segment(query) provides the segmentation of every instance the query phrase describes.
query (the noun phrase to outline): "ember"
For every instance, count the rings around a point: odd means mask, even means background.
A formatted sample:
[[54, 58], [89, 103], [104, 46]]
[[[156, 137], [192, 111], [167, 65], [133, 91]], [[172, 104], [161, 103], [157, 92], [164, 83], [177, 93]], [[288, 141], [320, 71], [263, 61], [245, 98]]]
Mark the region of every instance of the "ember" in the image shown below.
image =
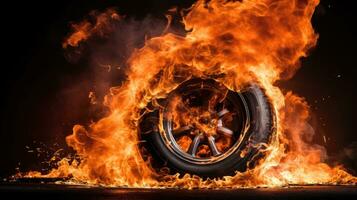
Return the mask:
[[[292, 92], [283, 92], [274, 84], [279, 80], [290, 79], [298, 69], [300, 58], [307, 56], [307, 51], [316, 45], [318, 37], [311, 26], [311, 18], [319, 0], [245, 0], [241, 1], [199, 0], [181, 17], [186, 31], [184, 36], [168, 33], [147, 40], [144, 47], [134, 52], [128, 61], [127, 80], [124, 84], [112, 88], [104, 103], [110, 110], [110, 114], [87, 127], [75, 124], [72, 135], [66, 138], [67, 144], [76, 151], [81, 160], [69, 162], [65, 157], [58, 166], [46, 175], [35, 172], [27, 173], [27, 177], [72, 177], [69, 182], [111, 186], [146, 187], [216, 188], [223, 187], [233, 188], [266, 186], [273, 187], [294, 184], [352, 184], [357, 182], [357, 178], [346, 172], [341, 166], [333, 167], [324, 163], [324, 147], [308, 143], [304, 140], [305, 136], [312, 134], [313, 130], [309, 124], [310, 110], [305, 100]], [[149, 159], [144, 159], [140, 147], [140, 138], [138, 128], [143, 115], [143, 109], [148, 109], [144, 113], [152, 112], [148, 108], [149, 103], [154, 109], [160, 109], [160, 99], [166, 98], [183, 83], [193, 78], [212, 79], [231, 91], [239, 93], [253, 83], [265, 92], [275, 116], [274, 130], [268, 143], [260, 143], [265, 156], [257, 162], [253, 168], [249, 168], [245, 171], [237, 171], [234, 175], [211, 179], [189, 174], [172, 174], [153, 169]], [[185, 103], [183, 99], [177, 98], [170, 111], [174, 124], [174, 128], [185, 128], [188, 124], [192, 124], [209, 139], [216, 134], [214, 127], [219, 126], [220, 118], [198, 108], [192, 109], [188, 112], [182, 109]], [[65, 40], [64, 47], [77, 46], [94, 34], [108, 31], [109, 21], [119, 19], [119, 15], [111, 10], [105, 14], [98, 15], [97, 23], [93, 25], [87, 22], [74, 26], [74, 33]], [[221, 153], [232, 146], [231, 136], [223, 137], [217, 143], [217, 150], [213, 152], [212, 144], [199, 147], [197, 155], [202, 158]], [[180, 147], [188, 152], [193, 139], [186, 136], [178, 141]], [[226, 116], [228, 125], [234, 116], [239, 117], [238, 112], [231, 116]], [[159, 133], [165, 132], [163, 126], [158, 125]], [[216, 100], [214, 96], [208, 101], [213, 104]], [[229, 135], [229, 131], [224, 130], [222, 134]], [[164, 118], [164, 113], [160, 113], [160, 120]]]

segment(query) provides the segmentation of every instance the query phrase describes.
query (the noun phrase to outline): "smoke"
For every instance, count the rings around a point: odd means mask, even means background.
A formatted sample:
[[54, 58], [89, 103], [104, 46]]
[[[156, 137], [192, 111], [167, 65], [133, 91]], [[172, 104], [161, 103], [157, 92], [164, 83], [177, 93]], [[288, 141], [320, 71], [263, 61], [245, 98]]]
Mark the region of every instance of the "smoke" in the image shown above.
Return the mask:
[[329, 157], [328, 162], [332, 165], [341, 165], [341, 164], [351, 173], [356, 175], [357, 173], [357, 159], [356, 161], [357, 153], [357, 142], [355, 141], [345, 147], [339, 152]]
[[[252, 175], [250, 170], [244, 174], [237, 173], [234, 177], [213, 181], [221, 186], [306, 184], [311, 183], [349, 182], [354, 178], [339, 168], [332, 168], [323, 162], [326, 158], [326, 150], [320, 146], [310, 144], [314, 134], [312, 127], [308, 122], [310, 116], [308, 103], [303, 99], [289, 92], [284, 94], [274, 84], [277, 80], [291, 78], [299, 67], [300, 58], [307, 56], [307, 51], [316, 44], [317, 36], [310, 23], [317, 0], [307, 1], [277, 1], [265, 0], [254, 2], [247, 1], [239, 2], [205, 1], [201, 0], [196, 3], [182, 19], [187, 32], [183, 36], [179, 34], [161, 34], [168, 29], [167, 21], [154, 19], [149, 17], [141, 22], [123, 17], [110, 23], [104, 20], [112, 21], [112, 12], [103, 19], [102, 15], [92, 22], [85, 21], [85, 26], [78, 25], [68, 38], [79, 34], [79, 39], [68, 39], [64, 46], [72, 62], [85, 58], [92, 71], [93, 89], [90, 94], [91, 101], [102, 102], [110, 109], [110, 114], [87, 126], [75, 125], [72, 134], [66, 138], [67, 144], [75, 150], [81, 158], [81, 163], [64, 163], [51, 175], [72, 174], [76, 179], [92, 183], [138, 186], [158, 186], [159, 182], [142, 158], [137, 147], [138, 140], [136, 123], [140, 116], [139, 109], [158, 96], [163, 97], [177, 86], [179, 81], [174, 79], [175, 75], [188, 73], [184, 77], [220, 74], [228, 74], [220, 81], [236, 91], [247, 82], [256, 81], [264, 88], [274, 107], [278, 112], [278, 140], [274, 140], [270, 145], [269, 154]], [[209, 182], [204, 182], [196, 177], [179, 179], [173, 177], [174, 183], [166, 182], [167, 185], [176, 185], [185, 180], [187, 188], [192, 183], [200, 187], [209, 186]], [[69, 46], [73, 46], [75, 54], [71, 55]], [[104, 32], [97, 32], [99, 25]], [[252, 176], [248, 182], [247, 175]], [[235, 182], [239, 179], [244, 181]]]
[[139, 20], [133, 18], [122, 16], [116, 13], [114, 9], [111, 8], [102, 13], [98, 11], [93, 11], [82, 21], [75, 23], [72, 22], [72, 32], [65, 39], [63, 44], [64, 50], [64, 55], [68, 62], [76, 64], [81, 63], [85, 63], [90, 72], [88, 78], [91, 79], [92, 88], [91, 95], [96, 97], [97, 102], [102, 102], [103, 98], [108, 92], [113, 85], [121, 85], [122, 81], [126, 80], [126, 70], [128, 66], [127, 60], [134, 51], [143, 47], [148, 39], [162, 35], [166, 30], [178, 34], [184, 34], [183, 27], [169, 26], [170, 23], [175, 23], [172, 16], [160, 19], [149, 15], [143, 19]]

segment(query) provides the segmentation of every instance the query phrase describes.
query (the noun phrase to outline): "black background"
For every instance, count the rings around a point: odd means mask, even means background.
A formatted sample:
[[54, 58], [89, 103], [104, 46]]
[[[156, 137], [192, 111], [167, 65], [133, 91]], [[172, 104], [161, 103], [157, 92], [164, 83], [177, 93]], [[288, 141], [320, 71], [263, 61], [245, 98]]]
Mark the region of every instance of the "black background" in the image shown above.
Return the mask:
[[[75, 123], [88, 124], [93, 114], [99, 110], [89, 105], [88, 93], [97, 87], [102, 89], [119, 83], [122, 75], [118, 72], [114, 72], [109, 75], [104, 68], [94, 69], [89, 61], [82, 61], [74, 63], [68, 62], [61, 44], [65, 36], [69, 34], [70, 30], [69, 21], [79, 21], [91, 11], [96, 10], [102, 11], [109, 7], [116, 7], [119, 12], [137, 21], [143, 20], [149, 16], [163, 20], [165, 11], [174, 6], [189, 7], [193, 1], [177, 0], [120, 0], [112, 1], [94, 0], [90, 1], [84, 0], [69, 1], [59, 0], [55, 1], [13, 1], [9, 4], [2, 4], [1, 21], [1, 45], [0, 76], [1, 98], [0, 177], [6, 177], [15, 173], [18, 166], [23, 172], [29, 169], [39, 169], [45, 165], [40, 162], [45, 160], [47, 155], [41, 151], [45, 150], [50, 153], [59, 148], [66, 148], [64, 137], [69, 134]], [[352, 141], [357, 141], [355, 114], [357, 110], [356, 102], [357, 98], [356, 92], [357, 74], [356, 57], [355, 21], [353, 1], [331, 0], [322, 0], [313, 17], [313, 24], [320, 37], [318, 44], [309, 57], [303, 60], [302, 67], [292, 79], [280, 84], [286, 90], [292, 90], [305, 97], [311, 106], [313, 113], [312, 121], [316, 129], [315, 142], [326, 146], [328, 153], [334, 157], [343, 157], [346, 147], [351, 148]], [[102, 77], [106, 77], [105, 84], [100, 83]], [[356, 170], [356, 165], [351, 164], [351, 170]], [[327, 137], [327, 142], [323, 143], [323, 135]]]

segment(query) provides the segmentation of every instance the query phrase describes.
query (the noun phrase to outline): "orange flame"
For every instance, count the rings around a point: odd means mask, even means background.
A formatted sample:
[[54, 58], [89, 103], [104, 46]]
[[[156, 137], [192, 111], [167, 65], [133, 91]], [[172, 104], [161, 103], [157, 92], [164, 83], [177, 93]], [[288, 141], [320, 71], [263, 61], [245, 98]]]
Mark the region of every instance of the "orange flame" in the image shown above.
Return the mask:
[[121, 17], [116, 13], [114, 9], [107, 9], [104, 13], [100, 13], [97, 17], [95, 12], [91, 12], [91, 16], [95, 17], [95, 21], [96, 22], [92, 23], [88, 20], [83, 21], [80, 23], [76, 24], [72, 24], [72, 28], [74, 32], [67, 38], [65, 40], [62, 45], [64, 49], [65, 48], [69, 47], [67, 46], [77, 47], [81, 41], [87, 40], [89, 38], [94, 35], [104, 36], [105, 34], [109, 32], [114, 28], [110, 26], [112, 20], [119, 20]]
[[[214, 0], [198, 0], [183, 17], [183, 23], [187, 33], [183, 36], [169, 33], [147, 40], [144, 47], [135, 51], [128, 60], [127, 81], [120, 86], [112, 88], [103, 103], [111, 110], [110, 114], [86, 128], [79, 125], [74, 126], [72, 135], [66, 138], [68, 145], [74, 149], [80, 157], [80, 162], [70, 162], [66, 159], [62, 160], [58, 167], [45, 176], [72, 176], [72, 181], [111, 186], [150, 187], [177, 187], [193, 188], [232, 187], [281, 186], [291, 184], [349, 184], [356, 183], [357, 179], [343, 170], [341, 166], [333, 167], [323, 163], [325, 152], [322, 147], [308, 143], [304, 138], [312, 134], [313, 130], [308, 123], [309, 115], [309, 107], [304, 99], [290, 92], [284, 94], [274, 83], [278, 80], [291, 78], [299, 67], [299, 59], [305, 56], [308, 50], [315, 45], [318, 37], [311, 26], [311, 17], [320, 0], [250, 0], [236, 1]], [[144, 161], [138, 147], [139, 141], [137, 128], [141, 109], [145, 108], [148, 103], [164, 97], [184, 81], [193, 77], [212, 77], [218, 74], [226, 75], [215, 79], [232, 90], [239, 91], [246, 83], [255, 82], [265, 89], [277, 114], [277, 133], [266, 150], [268, 155], [259, 162], [258, 166], [245, 172], [238, 172], [234, 175], [212, 180], [186, 174], [182, 177], [178, 175], [159, 175]], [[75, 32], [67, 39], [66, 44], [74, 46], [101, 28], [97, 25], [85, 25], [75, 28]], [[28, 176], [39, 176], [35, 172]]]

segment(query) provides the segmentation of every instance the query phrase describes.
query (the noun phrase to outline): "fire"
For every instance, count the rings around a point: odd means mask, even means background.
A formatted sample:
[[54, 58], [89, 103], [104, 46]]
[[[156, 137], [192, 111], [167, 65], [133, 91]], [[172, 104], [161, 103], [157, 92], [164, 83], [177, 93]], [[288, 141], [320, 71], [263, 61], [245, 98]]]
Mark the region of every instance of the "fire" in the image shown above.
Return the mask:
[[69, 46], [77, 47], [80, 42], [89, 38], [93, 35], [97, 35], [104, 36], [114, 28], [110, 26], [111, 21], [120, 20], [121, 17], [112, 9], [109, 9], [105, 11], [107, 12], [102, 13], [97, 16], [95, 12], [92, 12], [91, 15], [95, 19], [95, 23], [93, 24], [88, 20], [86, 20], [78, 24], [72, 24], [72, 28], [74, 31], [65, 41], [62, 45], [64, 49], [65, 48]]
[[[276, 81], [290, 79], [299, 67], [299, 58], [307, 56], [308, 50], [315, 46], [318, 38], [311, 25], [311, 17], [320, 0], [248, 0], [236, 1], [214, 0], [198, 0], [182, 18], [186, 33], [182, 35], [167, 33], [147, 40], [144, 46], [133, 53], [128, 61], [127, 80], [121, 86], [112, 87], [103, 104], [110, 109], [110, 114], [87, 127], [75, 124], [72, 135], [66, 138], [67, 144], [76, 151], [81, 160], [70, 162], [67, 158], [61, 161], [58, 168], [54, 169], [48, 174], [29, 173], [28, 176], [71, 177], [71, 182], [111, 186], [148, 187], [173, 187], [196, 188], [279, 186], [294, 184], [349, 184], [356, 183], [357, 179], [343, 170], [342, 166], [332, 167], [324, 163], [325, 152], [323, 147], [309, 143], [306, 138], [312, 137], [313, 130], [308, 122], [310, 114], [309, 106], [304, 99], [291, 92], [284, 93], [275, 85]], [[212, 78], [234, 91], [238, 91], [246, 85], [252, 82], [259, 84], [266, 92], [277, 114], [276, 132], [270, 144], [266, 144], [266, 156], [255, 168], [218, 179], [205, 179], [192, 175], [170, 175], [153, 170], [149, 161], [144, 161], [139, 147], [138, 124], [142, 115], [141, 111], [150, 103], [165, 97], [180, 84], [191, 77]], [[64, 46], [77, 46], [95, 32], [105, 29], [107, 22], [99, 20], [93, 25], [87, 21], [75, 27], [74, 33], [66, 39]], [[198, 121], [197, 116], [204, 116], [201, 110], [195, 110], [196, 115], [173, 116], [180, 125], [185, 124], [185, 120]], [[190, 138], [183, 138], [179, 143], [183, 149], [188, 148]], [[115, 13], [99, 15], [107, 19], [119, 16]], [[177, 99], [177, 105], [172, 105], [172, 109], [180, 109], [180, 99]], [[222, 141], [221, 149], [231, 141]], [[201, 127], [210, 133], [210, 126]]]
[[[163, 114], [165, 118], [173, 122], [173, 130], [174, 134], [180, 132], [185, 131], [189, 131], [191, 135], [197, 135], [201, 134], [207, 137], [215, 136], [217, 133], [217, 127], [219, 120], [217, 114], [213, 112], [215, 103], [224, 99], [227, 93], [223, 91], [220, 96], [214, 95], [208, 100], [207, 110], [201, 107], [189, 107], [187, 100], [183, 100], [182, 97], [176, 96], [170, 102], [167, 111]], [[220, 137], [216, 142], [218, 152], [222, 152], [229, 148], [233, 143], [232, 138], [228, 137]], [[182, 149], [186, 152], [188, 152], [189, 145], [193, 142], [191, 138], [184, 135], [178, 139], [178, 143]], [[207, 145], [203, 145], [198, 150], [198, 157], [208, 157], [212, 153]], [[234, 123], [232, 115], [236, 113], [229, 113], [222, 118], [226, 124]], [[195, 130], [191, 130], [194, 126]]]

